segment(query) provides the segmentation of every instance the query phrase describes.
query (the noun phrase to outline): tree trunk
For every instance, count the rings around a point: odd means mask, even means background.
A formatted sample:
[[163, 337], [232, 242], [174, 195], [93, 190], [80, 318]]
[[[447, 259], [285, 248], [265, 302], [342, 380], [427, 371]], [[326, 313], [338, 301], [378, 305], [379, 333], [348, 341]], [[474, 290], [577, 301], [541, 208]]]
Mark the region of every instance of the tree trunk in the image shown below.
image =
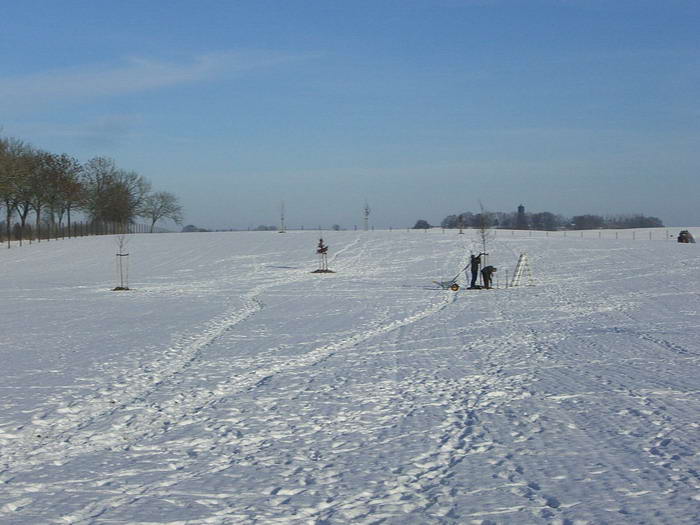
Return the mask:
[[11, 234], [11, 227], [10, 225], [11, 221], [12, 209], [10, 203], [7, 201], [5, 201], [6, 208], [7, 210], [6, 216], [6, 220], [7, 246], [9, 250], [11, 246], [10, 236]]
[[26, 224], [26, 220], [29, 212], [29, 208], [27, 206], [24, 210], [19, 212], [18, 215], [20, 219], [20, 224], [23, 230], [25, 228]]
[[37, 237], [37, 241], [40, 242], [41, 240], [40, 219], [40, 212], [41, 208], [37, 206], [36, 211], [36, 221]]

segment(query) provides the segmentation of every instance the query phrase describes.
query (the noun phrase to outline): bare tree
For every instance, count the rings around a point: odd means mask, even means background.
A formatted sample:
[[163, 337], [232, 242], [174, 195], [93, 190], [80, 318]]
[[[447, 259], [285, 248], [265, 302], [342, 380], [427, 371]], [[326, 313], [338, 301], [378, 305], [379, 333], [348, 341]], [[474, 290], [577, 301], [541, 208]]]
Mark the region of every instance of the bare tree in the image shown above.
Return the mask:
[[14, 176], [12, 168], [12, 160], [10, 142], [8, 139], [0, 139], [0, 202], [5, 209], [5, 219], [6, 233], [9, 249], [10, 245], [10, 233], [12, 214], [14, 210]]
[[183, 210], [179, 203], [177, 198], [174, 194], [167, 192], [157, 192], [146, 196], [139, 212], [139, 216], [149, 219], [151, 223], [150, 231], [153, 232], [156, 222], [163, 218], [168, 218], [174, 221], [178, 225], [182, 224], [183, 218], [182, 214]]
[[29, 175], [27, 189], [29, 193], [28, 197], [28, 201], [35, 215], [36, 225], [37, 241], [41, 240], [40, 230], [41, 222], [41, 215], [44, 208], [48, 206], [53, 190], [50, 179], [50, 162], [51, 154], [45, 151], [39, 150], [34, 150], [33, 154], [28, 157], [29, 169]]
[[482, 246], [482, 253], [487, 254], [487, 244], [491, 237], [492, 218], [491, 213], [486, 210], [479, 199], [480, 214], [477, 217], [478, 233]]
[[100, 208], [104, 199], [103, 195], [107, 191], [112, 180], [117, 170], [114, 160], [106, 157], [94, 157], [85, 163], [83, 167], [81, 180], [84, 190], [84, 200], [83, 202], [85, 211], [92, 220], [98, 220], [101, 214]]
[[118, 169], [112, 159], [101, 157], [95, 157], [87, 162], [83, 167], [84, 205], [87, 213], [93, 221], [101, 221], [119, 224], [129, 224], [138, 215], [150, 188], [150, 183], [136, 173]]
[[32, 214], [36, 221], [36, 235], [40, 238], [39, 232], [42, 225], [62, 226], [65, 216], [70, 233], [71, 227], [71, 210], [82, 209], [93, 222], [110, 223], [112, 232], [127, 230], [138, 215], [152, 219], [151, 232], [159, 219], [166, 217], [180, 224], [182, 220], [182, 210], [175, 196], [166, 192], [160, 192], [150, 196], [147, 203], [151, 185], [145, 178], [135, 172], [119, 169], [111, 158], [95, 157], [82, 166], [75, 158], [65, 154], [55, 154], [36, 149], [20, 140], [0, 137], [0, 206], [4, 215], [8, 241], [12, 235], [12, 221], [15, 216], [19, 217], [18, 234], [20, 241], [28, 219]]
[[23, 190], [26, 186], [29, 175], [29, 165], [28, 161], [31, 148], [22, 141], [11, 138], [0, 139], [0, 198], [5, 209], [6, 234], [8, 242], [8, 248], [10, 247], [11, 227], [12, 217], [17, 208], [18, 201]]
[[49, 190], [47, 201], [52, 223], [62, 224], [64, 214], [68, 213], [68, 224], [70, 229], [70, 210], [80, 198], [80, 193], [79, 175], [82, 169], [81, 165], [76, 159], [65, 154], [50, 154], [45, 157], [47, 185]]
[[60, 163], [62, 171], [62, 175], [60, 187], [62, 213], [66, 214], [69, 237], [71, 234], [71, 212], [74, 208], [82, 206], [84, 195], [84, 188], [81, 181], [82, 165], [74, 158], [62, 154]]
[[117, 182], [128, 195], [128, 208], [123, 210], [124, 218], [126, 221], [122, 220], [121, 222], [132, 222], [135, 217], [139, 215], [139, 211], [142, 207], [146, 198], [151, 190], [151, 183], [144, 177], [133, 171], [129, 171], [119, 170], [117, 180]]

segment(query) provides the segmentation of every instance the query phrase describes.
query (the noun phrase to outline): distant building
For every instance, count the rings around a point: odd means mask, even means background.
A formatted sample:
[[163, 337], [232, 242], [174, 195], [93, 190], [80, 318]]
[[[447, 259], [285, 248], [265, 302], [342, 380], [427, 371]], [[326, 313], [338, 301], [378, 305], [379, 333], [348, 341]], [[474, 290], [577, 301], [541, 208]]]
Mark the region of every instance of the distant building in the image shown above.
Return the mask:
[[524, 205], [520, 204], [517, 209], [516, 224], [515, 229], [524, 230], [529, 228], [526, 214], [525, 213], [525, 209]]

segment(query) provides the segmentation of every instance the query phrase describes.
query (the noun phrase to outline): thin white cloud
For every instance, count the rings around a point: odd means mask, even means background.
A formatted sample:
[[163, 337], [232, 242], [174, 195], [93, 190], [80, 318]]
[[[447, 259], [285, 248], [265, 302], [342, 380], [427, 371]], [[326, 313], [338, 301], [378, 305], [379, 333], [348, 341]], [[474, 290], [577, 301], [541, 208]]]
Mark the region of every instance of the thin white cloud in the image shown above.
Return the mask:
[[43, 72], [21, 76], [0, 78], [0, 108], [12, 109], [19, 106], [40, 104], [50, 102], [136, 93], [189, 83], [208, 81], [227, 74], [268, 67], [305, 59], [310, 56], [264, 51], [234, 51], [202, 55], [183, 63], [176, 63], [144, 58], [130, 58], [120, 65], [77, 67]]
[[43, 141], [65, 143], [66, 141], [73, 145], [83, 147], [100, 152], [143, 138], [143, 134], [140, 130], [143, 122], [143, 116], [136, 114], [106, 114], [85, 121], [75, 122], [26, 121], [13, 123], [12, 127], [5, 130], [10, 136], [31, 137], [37, 142], [36, 146], [41, 146]]

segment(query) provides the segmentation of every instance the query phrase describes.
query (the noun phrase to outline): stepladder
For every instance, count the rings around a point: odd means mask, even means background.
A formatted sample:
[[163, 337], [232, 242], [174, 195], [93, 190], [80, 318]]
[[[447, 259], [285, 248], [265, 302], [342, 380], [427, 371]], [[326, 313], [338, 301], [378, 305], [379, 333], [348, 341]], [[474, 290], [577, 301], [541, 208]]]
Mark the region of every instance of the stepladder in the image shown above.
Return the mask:
[[527, 285], [532, 286], [534, 283], [532, 276], [531, 268], [527, 254], [521, 253], [519, 257], [510, 285], [511, 287], [522, 286], [524, 278], [527, 282]]

